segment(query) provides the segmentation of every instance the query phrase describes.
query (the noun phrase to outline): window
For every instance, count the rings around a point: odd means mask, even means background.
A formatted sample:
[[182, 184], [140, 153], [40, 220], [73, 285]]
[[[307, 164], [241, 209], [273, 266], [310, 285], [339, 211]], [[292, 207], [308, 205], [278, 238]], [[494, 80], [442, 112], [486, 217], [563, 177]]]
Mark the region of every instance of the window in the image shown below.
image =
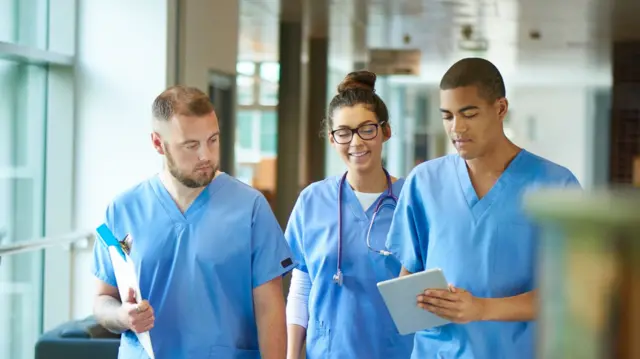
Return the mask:
[[46, 49], [47, 31], [47, 14], [49, 3], [47, 0], [4, 0], [0, 2], [0, 41], [4, 42], [17, 44], [39, 49]]
[[238, 62], [237, 67], [238, 108], [236, 134], [236, 176], [243, 181], [265, 192], [275, 193], [275, 162], [277, 151], [277, 114], [279, 75], [280, 68], [278, 62], [264, 62], [260, 63], [246, 62]]
[[262, 63], [260, 66], [260, 90], [259, 88], [260, 96], [259, 101], [260, 105], [275, 106], [278, 104], [278, 95], [279, 73], [279, 63]]
[[255, 82], [253, 77], [242, 75], [238, 75], [237, 80], [237, 89], [238, 105], [253, 105], [255, 96], [254, 91]]
[[239, 147], [245, 150], [252, 150], [253, 141], [252, 136], [253, 132], [254, 120], [254, 114], [252, 111], [248, 111], [244, 110], [238, 112], [237, 117], [236, 136]]
[[[0, 60], [0, 97], [7, 100], [0, 103], [0, 232], [2, 236], [0, 243], [5, 244], [41, 237], [43, 232], [44, 158], [45, 91], [46, 73], [45, 68], [3, 60]], [[0, 340], [0, 357], [13, 358], [23, 358], [31, 350], [39, 332], [41, 314], [42, 252], [29, 252], [3, 258], [0, 267], [0, 336], [14, 340]]]
[[[47, 191], [47, 181], [51, 178], [59, 179], [65, 177], [68, 187], [70, 174], [56, 165], [47, 166], [47, 158], [59, 155], [58, 139], [51, 136], [50, 128], [57, 128], [58, 133], [66, 131], [72, 136], [73, 90], [73, 59], [75, 32], [75, 0], [2, 0], [0, 4], [0, 99], [0, 246], [38, 239], [47, 235], [48, 203], [56, 201], [56, 191]], [[28, 359], [34, 357], [34, 345], [44, 328], [59, 324], [68, 317], [68, 309], [62, 308], [47, 309], [43, 298], [48, 296], [45, 277], [53, 275], [47, 271], [44, 250], [35, 250], [4, 256], [0, 262], [0, 358]], [[68, 301], [69, 293], [64, 291], [66, 278], [57, 278], [57, 297]], [[52, 313], [53, 323], [47, 319], [47, 313]], [[65, 188], [57, 193], [70, 193]]]
[[260, 127], [261, 131], [260, 136], [260, 146], [261, 152], [265, 155], [276, 156], [277, 152], [277, 124], [277, 113], [274, 111], [264, 111], [260, 113]]

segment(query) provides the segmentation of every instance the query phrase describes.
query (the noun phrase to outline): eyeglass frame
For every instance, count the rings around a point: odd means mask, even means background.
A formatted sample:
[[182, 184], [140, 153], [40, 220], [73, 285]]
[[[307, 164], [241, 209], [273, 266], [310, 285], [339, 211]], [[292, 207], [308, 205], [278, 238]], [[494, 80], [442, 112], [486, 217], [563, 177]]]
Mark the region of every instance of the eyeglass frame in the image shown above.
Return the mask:
[[[348, 144], [353, 140], [355, 134], [357, 134], [362, 140], [367, 141], [375, 139], [377, 137], [380, 127], [382, 127], [387, 123], [385, 121], [378, 123], [370, 123], [364, 124], [359, 126], [354, 129], [350, 128], [341, 128], [330, 131], [331, 136], [336, 143], [341, 145]], [[359, 132], [361, 128], [366, 126], [374, 126], [375, 130], [375, 134], [370, 138], [365, 139]], [[339, 142], [336, 138], [335, 133], [339, 131], [343, 131], [347, 130], [351, 132], [351, 135], [348, 141], [344, 142]]]

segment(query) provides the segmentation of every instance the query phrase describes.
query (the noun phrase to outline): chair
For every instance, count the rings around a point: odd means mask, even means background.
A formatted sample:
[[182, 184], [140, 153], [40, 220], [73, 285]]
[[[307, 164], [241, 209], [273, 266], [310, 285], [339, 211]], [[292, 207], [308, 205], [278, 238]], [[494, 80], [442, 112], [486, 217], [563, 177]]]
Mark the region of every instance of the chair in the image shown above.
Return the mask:
[[97, 323], [92, 315], [84, 319], [72, 321], [63, 324], [45, 333], [41, 336], [36, 344], [35, 351], [35, 359], [117, 359], [120, 342], [120, 335], [112, 333], [107, 330]]

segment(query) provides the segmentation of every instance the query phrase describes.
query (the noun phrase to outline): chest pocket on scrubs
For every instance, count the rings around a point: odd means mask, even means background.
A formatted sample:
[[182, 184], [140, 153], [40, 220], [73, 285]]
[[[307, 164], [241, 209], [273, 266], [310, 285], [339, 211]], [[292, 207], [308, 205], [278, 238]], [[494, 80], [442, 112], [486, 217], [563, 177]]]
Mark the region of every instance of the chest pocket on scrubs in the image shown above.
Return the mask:
[[318, 358], [328, 358], [331, 351], [331, 330], [325, 322], [311, 319], [309, 322], [307, 333], [307, 349], [310, 353], [309, 357]]

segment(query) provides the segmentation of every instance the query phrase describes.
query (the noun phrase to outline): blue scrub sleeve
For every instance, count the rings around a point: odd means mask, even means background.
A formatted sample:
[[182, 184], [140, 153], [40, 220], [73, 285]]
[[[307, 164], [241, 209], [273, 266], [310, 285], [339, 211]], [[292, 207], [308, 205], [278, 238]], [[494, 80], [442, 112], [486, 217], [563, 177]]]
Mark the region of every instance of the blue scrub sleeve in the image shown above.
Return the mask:
[[578, 180], [574, 175], [573, 173], [569, 172], [569, 176], [568, 177], [565, 181], [564, 186], [567, 188], [578, 188], [582, 189], [582, 187]]
[[386, 246], [401, 263], [405, 269], [412, 273], [424, 271], [424, 258], [426, 258], [426, 252], [428, 237], [428, 226], [426, 214], [419, 191], [417, 189], [417, 180], [414, 172], [407, 179], [398, 198], [398, 202], [387, 237]]
[[285, 274], [293, 269], [295, 266], [291, 251], [285, 239], [281, 228], [277, 220], [264, 196], [259, 195], [254, 205], [252, 228], [252, 283], [254, 288]]
[[[94, 242], [93, 253], [92, 272], [94, 276], [106, 283], [116, 288], [117, 286], [115, 275], [111, 261], [109, 251], [98, 237]], [[104, 222], [111, 231], [115, 233], [114, 228], [114, 206], [112, 203], [107, 209]], [[98, 236], [97, 232], [95, 235]]]
[[298, 264], [297, 269], [308, 274], [308, 270], [304, 254], [303, 236], [304, 210], [304, 193], [299, 196], [293, 209], [290, 215], [285, 233], [286, 240], [292, 251], [294, 260]]

